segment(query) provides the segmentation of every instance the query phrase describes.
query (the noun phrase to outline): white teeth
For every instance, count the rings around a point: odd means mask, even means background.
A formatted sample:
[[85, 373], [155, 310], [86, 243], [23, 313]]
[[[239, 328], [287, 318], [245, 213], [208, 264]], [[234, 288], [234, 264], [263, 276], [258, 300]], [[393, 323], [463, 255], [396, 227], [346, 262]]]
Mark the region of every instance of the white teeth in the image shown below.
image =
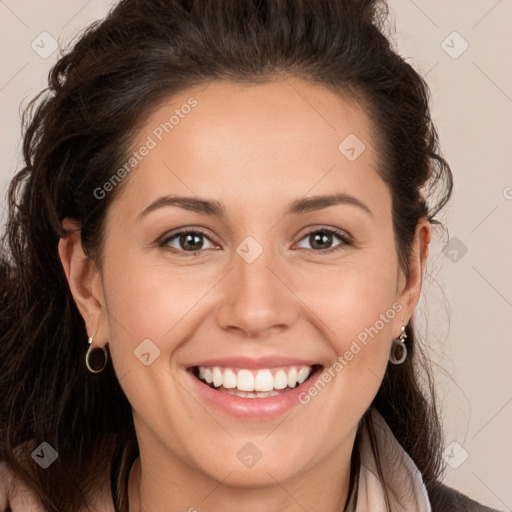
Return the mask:
[[277, 389], [282, 389], [286, 388], [288, 384], [287, 379], [287, 375], [283, 370], [280, 370], [275, 374], [274, 379], [274, 388]]
[[274, 389], [274, 380], [270, 370], [266, 369], [264, 370], [259, 370], [257, 374], [255, 379], [254, 386], [255, 391], [265, 392]]
[[235, 373], [229, 368], [224, 371], [223, 380], [223, 385], [224, 387], [229, 389], [236, 388], [237, 386], [237, 377]]
[[229, 389], [224, 392], [228, 394], [244, 398], [263, 398], [276, 396], [280, 394], [279, 392], [274, 390], [267, 392], [245, 392]]
[[248, 370], [239, 370], [237, 377], [237, 388], [242, 391], [254, 391], [254, 377], [252, 373]]
[[307, 378], [309, 375], [311, 371], [311, 368], [309, 367], [302, 367], [299, 371], [297, 376], [297, 380], [299, 384], [303, 383]]
[[290, 371], [288, 372], [287, 377], [287, 382], [289, 387], [294, 388], [297, 383], [297, 371], [295, 367], [292, 367]]
[[289, 367], [283, 367], [277, 370], [265, 369], [256, 370], [242, 369], [237, 371], [229, 368], [216, 367], [211, 368], [207, 367], [198, 367], [198, 375], [200, 379], [217, 388], [222, 387], [224, 392], [227, 392], [248, 398], [262, 398], [279, 394], [276, 390], [283, 390], [287, 388], [293, 388], [303, 383], [310, 375], [312, 371], [312, 367], [308, 366], [297, 367], [293, 366]]
[[215, 387], [218, 387], [222, 385], [223, 381], [223, 374], [220, 369], [219, 367], [214, 367], [212, 372], [213, 376], [213, 383]]

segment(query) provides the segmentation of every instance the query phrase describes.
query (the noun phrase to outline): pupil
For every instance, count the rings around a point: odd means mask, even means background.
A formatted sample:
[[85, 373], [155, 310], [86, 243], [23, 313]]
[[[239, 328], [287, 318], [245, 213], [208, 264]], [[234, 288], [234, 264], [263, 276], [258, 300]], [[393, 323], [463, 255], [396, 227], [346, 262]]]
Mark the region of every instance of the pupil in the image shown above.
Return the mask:
[[[197, 234], [193, 234], [187, 233], [189, 234], [182, 235], [180, 240], [182, 246], [185, 250], [191, 250], [201, 248], [202, 243], [201, 242], [201, 237], [202, 235]], [[196, 245], [194, 247], [194, 241]], [[187, 249], [187, 245], [189, 248]]]
[[323, 243], [328, 245], [331, 241], [332, 237], [333, 236], [327, 233], [318, 233], [314, 235], [313, 234], [314, 242], [312, 245], [313, 247], [318, 244], [320, 249], [325, 248], [325, 247], [321, 245], [323, 240]]

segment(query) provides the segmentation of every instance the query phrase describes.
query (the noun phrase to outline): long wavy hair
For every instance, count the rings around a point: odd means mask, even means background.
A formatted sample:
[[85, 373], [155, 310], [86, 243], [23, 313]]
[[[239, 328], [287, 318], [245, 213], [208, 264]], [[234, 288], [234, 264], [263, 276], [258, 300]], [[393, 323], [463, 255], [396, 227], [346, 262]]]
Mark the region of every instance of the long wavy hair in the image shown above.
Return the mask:
[[[424, 79], [395, 51], [386, 30], [388, 8], [383, 0], [121, 0], [105, 18], [90, 25], [50, 70], [47, 88], [31, 101], [23, 116], [23, 168], [15, 174], [8, 189], [8, 219], [1, 241], [0, 280], [0, 456], [39, 497], [47, 510], [77, 512], [88, 505], [86, 498], [109, 478], [116, 511], [127, 512], [127, 481], [131, 465], [139, 452], [129, 403], [117, 379], [110, 359], [103, 373], [91, 374], [84, 365], [87, 335], [85, 325], [72, 296], [57, 251], [59, 239], [67, 235], [60, 224], [65, 216], [79, 221], [83, 249], [102, 271], [105, 214], [114, 198], [122, 192], [126, 178], [100, 201], [93, 192], [121, 167], [133, 149], [135, 135], [149, 115], [161, 102], [192, 86], [221, 79], [254, 85], [287, 75], [327, 87], [361, 104], [372, 123], [380, 161], [378, 172], [391, 191], [394, 238], [400, 264], [406, 273], [418, 219], [426, 215], [430, 222], [451, 196], [452, 174], [438, 147], [438, 135], [429, 112], [430, 91]], [[390, 365], [376, 397], [361, 420], [356, 443], [365, 427], [375, 442], [370, 410], [376, 408], [421, 472], [433, 505], [442, 469], [442, 434], [429, 362], [417, 341], [411, 323], [407, 328], [409, 356], [403, 365]], [[58, 459], [45, 470], [33, 462], [30, 453], [44, 440], [58, 452]], [[353, 450], [349, 496], [356, 501], [359, 461], [358, 450]], [[379, 459], [376, 443], [372, 443], [374, 454]]]

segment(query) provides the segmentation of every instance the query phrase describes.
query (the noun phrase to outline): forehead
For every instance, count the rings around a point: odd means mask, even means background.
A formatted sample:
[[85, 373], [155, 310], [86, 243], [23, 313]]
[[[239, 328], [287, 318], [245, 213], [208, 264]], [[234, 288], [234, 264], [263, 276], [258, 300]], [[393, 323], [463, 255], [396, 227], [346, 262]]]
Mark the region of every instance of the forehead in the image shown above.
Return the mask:
[[[288, 140], [293, 146], [281, 148], [289, 158], [293, 157], [292, 151], [300, 150], [293, 141], [301, 142], [309, 151], [315, 145], [337, 150], [340, 140], [350, 133], [357, 134], [363, 139], [369, 139], [369, 120], [359, 105], [347, 95], [338, 94], [326, 87], [294, 79], [288, 79], [259, 84], [240, 84], [227, 81], [219, 81], [180, 92], [155, 111], [148, 120], [141, 134], [153, 133], [158, 142], [171, 133], [176, 145], [182, 145], [186, 138], [190, 145], [201, 146], [202, 152], [217, 153], [217, 149], [236, 148], [250, 139], [259, 148], [267, 146], [275, 151], [276, 134], [282, 140]], [[188, 108], [189, 103], [195, 103], [194, 107]]]
[[288, 194], [294, 198], [306, 195], [310, 190], [315, 193], [330, 191], [360, 191], [366, 196], [381, 189], [383, 184], [376, 172], [377, 162], [370, 121], [359, 104], [324, 87], [297, 80], [286, 79], [255, 85], [238, 84], [225, 80], [191, 88], [173, 96], [156, 108], [137, 135], [133, 149], [141, 153], [122, 195], [128, 194], [134, 210], [142, 210], [147, 202], [164, 193], [177, 193], [210, 197], [219, 196], [247, 206], [247, 196], [261, 205], [264, 200], [276, 201]]

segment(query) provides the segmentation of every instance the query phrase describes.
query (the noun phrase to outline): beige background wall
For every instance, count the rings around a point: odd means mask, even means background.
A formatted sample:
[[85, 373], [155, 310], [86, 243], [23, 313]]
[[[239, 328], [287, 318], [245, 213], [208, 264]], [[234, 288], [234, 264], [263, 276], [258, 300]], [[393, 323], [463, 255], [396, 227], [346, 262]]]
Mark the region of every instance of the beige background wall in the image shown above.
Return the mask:
[[[454, 196], [440, 219], [447, 222], [451, 241], [445, 248], [446, 236], [441, 233], [432, 244], [429, 273], [417, 319], [435, 362], [445, 369], [436, 371], [446, 433], [447, 483], [500, 510], [512, 510], [512, 381], [511, 375], [512, 349], [512, 264], [511, 224], [512, 196], [511, 154], [512, 128], [512, 74], [509, 58], [512, 42], [512, 0], [390, 0], [391, 14], [398, 32], [397, 43], [401, 53], [425, 76], [432, 90], [434, 120], [438, 126], [443, 151], [455, 175]], [[17, 166], [20, 148], [19, 108], [43, 87], [50, 66], [56, 59], [58, 52], [51, 53], [53, 38], [66, 45], [82, 27], [105, 14], [113, 2], [96, 0], [5, 0], [0, 2], [0, 30], [2, 66], [0, 70], [0, 92], [1, 122], [0, 215], [5, 223], [5, 192], [8, 181]]]

